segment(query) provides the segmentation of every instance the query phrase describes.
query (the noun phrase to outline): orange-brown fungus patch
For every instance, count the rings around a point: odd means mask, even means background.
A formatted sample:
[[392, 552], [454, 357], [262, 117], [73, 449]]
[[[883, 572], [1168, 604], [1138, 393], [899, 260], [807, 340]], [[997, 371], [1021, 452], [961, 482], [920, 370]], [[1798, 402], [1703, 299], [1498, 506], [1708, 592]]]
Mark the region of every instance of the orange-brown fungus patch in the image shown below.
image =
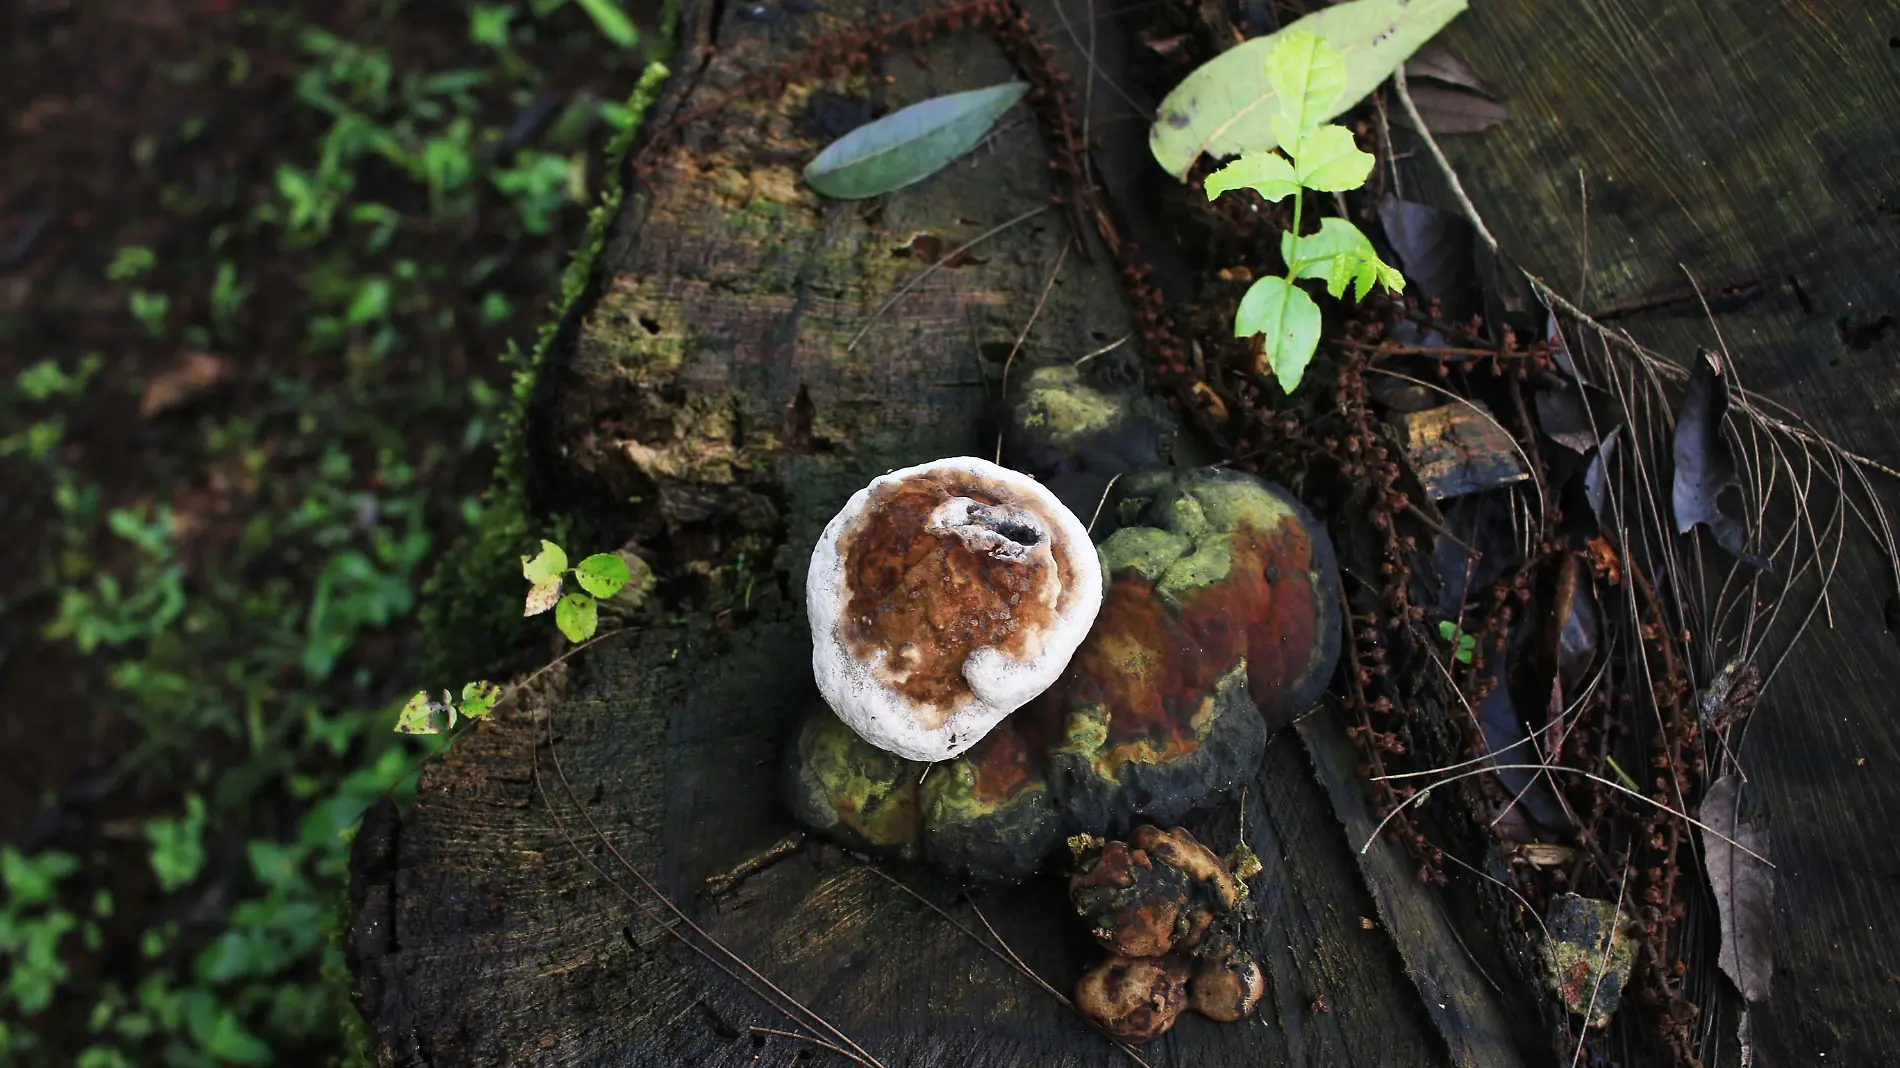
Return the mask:
[[975, 766], [977, 774], [973, 788], [974, 800], [1000, 805], [1014, 798], [1021, 792], [1042, 782], [1043, 747], [1040, 732], [1026, 730], [1022, 714], [1006, 718], [963, 756]]
[[1004, 485], [959, 471], [936, 471], [878, 487], [840, 543], [849, 594], [840, 636], [856, 658], [869, 660], [882, 651], [892, 687], [916, 705], [938, 713], [925, 727], [938, 728], [971, 693], [962, 673], [966, 659], [978, 648], [991, 647], [1017, 659], [1035, 651], [1030, 637], [1049, 627], [1063, 606], [1063, 597], [1051, 605], [1033, 595], [1049, 579], [1043, 572], [1053, 564], [1058, 584], [1069, 568], [1061, 541], [1053, 539], [1048, 558], [1034, 552], [1017, 561], [976, 550], [953, 533], [933, 533], [926, 529], [933, 512], [948, 499], [964, 496], [988, 506], [1022, 508], [1029, 503]]
[[1233, 536], [1233, 564], [1225, 580], [1188, 598], [1182, 608], [1184, 630], [1197, 641], [1219, 641], [1224, 647], [1244, 642], [1251, 698], [1270, 722], [1275, 722], [1280, 695], [1297, 691], [1313, 669], [1322, 644], [1321, 624], [1328, 614], [1312, 579], [1314, 552], [1311, 536], [1294, 516], [1288, 516], [1275, 528], [1261, 532], [1244, 523]]
[[1311, 537], [1293, 516], [1265, 533], [1245, 524], [1231, 536], [1233, 565], [1224, 579], [1185, 596], [1178, 614], [1157, 597], [1149, 582], [1127, 573], [1113, 579], [1091, 635], [1078, 650], [1061, 684], [1044, 699], [1071, 708], [1100, 702], [1108, 713], [1107, 740], [1096, 760], [1105, 770], [1129, 759], [1163, 763], [1190, 752], [1197, 743], [1196, 721], [1220, 680], [1244, 655], [1247, 659], [1250, 697], [1268, 716], [1279, 694], [1295, 691], [1313, 669], [1320, 648], [1324, 613], [1311, 577], [1314, 555]]

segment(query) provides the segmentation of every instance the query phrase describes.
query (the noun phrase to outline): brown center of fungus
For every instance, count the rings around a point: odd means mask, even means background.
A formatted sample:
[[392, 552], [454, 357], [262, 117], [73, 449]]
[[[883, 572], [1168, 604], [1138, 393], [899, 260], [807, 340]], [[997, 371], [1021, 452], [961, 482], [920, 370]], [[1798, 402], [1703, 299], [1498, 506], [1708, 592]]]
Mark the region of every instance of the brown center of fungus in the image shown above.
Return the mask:
[[[1010, 503], [1018, 494], [981, 476], [954, 471], [940, 471], [878, 486], [839, 545], [845, 560], [848, 599], [840, 635], [857, 658], [868, 661], [882, 650], [887, 684], [918, 708], [923, 728], [940, 727], [971, 692], [963, 667], [974, 649], [990, 647], [1016, 660], [1036, 656], [1041, 635], [1066, 608], [1068, 594], [1059, 578], [1070, 567], [1066, 548]], [[1047, 541], [1048, 553], [1032, 551]]]

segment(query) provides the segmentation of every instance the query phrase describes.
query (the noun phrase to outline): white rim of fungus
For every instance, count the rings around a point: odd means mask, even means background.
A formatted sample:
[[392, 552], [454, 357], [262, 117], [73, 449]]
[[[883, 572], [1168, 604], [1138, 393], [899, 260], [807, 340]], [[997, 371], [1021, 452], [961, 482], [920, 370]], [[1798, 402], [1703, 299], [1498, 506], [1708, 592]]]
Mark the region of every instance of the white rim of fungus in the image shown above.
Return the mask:
[[[871, 744], [908, 759], [931, 762], [954, 758], [975, 744], [1005, 718], [1055, 683], [1089, 632], [1104, 597], [1099, 561], [1086, 526], [1054, 494], [1030, 476], [975, 457], [952, 457], [889, 472], [855, 493], [827, 526], [815, 546], [807, 579], [808, 612], [813, 638], [813, 670], [822, 695], [844, 723]], [[1004, 518], [1027, 522], [1065, 550], [1069, 573], [1056, 576], [1067, 596], [1067, 610], [1057, 612], [1032, 655], [1020, 660], [990, 646], [975, 649], [965, 660], [962, 675], [971, 692], [937, 728], [922, 726], [927, 713], [881, 679], [882, 650], [869, 662], [860, 661], [838, 633], [849, 598], [846, 569], [839, 542], [878, 488], [933, 472], [959, 472], [998, 483], [1035, 506], [1027, 509], [1010, 502]], [[938, 507], [928, 526], [939, 529], [967, 522], [968, 498], [953, 498]], [[998, 535], [995, 556], [1020, 556], [1036, 550]], [[933, 705], [927, 718], [941, 714]]]

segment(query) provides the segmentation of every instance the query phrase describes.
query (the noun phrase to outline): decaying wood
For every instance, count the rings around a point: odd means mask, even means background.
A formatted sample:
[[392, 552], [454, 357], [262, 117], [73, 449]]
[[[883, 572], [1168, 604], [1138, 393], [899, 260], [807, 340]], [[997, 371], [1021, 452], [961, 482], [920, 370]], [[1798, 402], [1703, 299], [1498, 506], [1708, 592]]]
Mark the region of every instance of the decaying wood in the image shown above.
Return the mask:
[[[566, 665], [567, 691], [486, 722], [426, 775], [412, 812], [365, 827], [359, 876], [358, 971], [382, 1056], [388, 1064], [791, 1064], [840, 1055], [785, 1031], [846, 1045], [782, 1013], [691, 950], [614, 854], [622, 854], [719, 941], [885, 1065], [1102, 1065], [1130, 1063], [1123, 1052], [967, 935], [835, 848], [808, 848], [704, 895], [703, 882], [773, 848], [793, 827], [780, 797], [781, 751], [815, 697], [799, 591], [810, 543], [841, 501], [879, 472], [939, 456], [989, 452], [982, 422], [1003, 354], [1013, 350], [1034, 305], [1047, 298], [1016, 358], [1016, 370], [1093, 353], [1130, 332], [1118, 282], [1099, 245], [1062, 256], [1072, 236], [1065, 211], [1038, 212], [932, 273], [852, 341], [882, 304], [942, 252], [1051, 201], [1046, 145], [1033, 122], [1011, 125], [954, 170], [872, 204], [820, 202], [797, 174], [826, 137], [811, 121], [830, 85], [798, 81], [779, 95], [739, 100], [687, 128], [652, 164], [645, 199], [623, 213], [599, 293], [552, 388], [539, 430], [584, 481], [644, 512], [658, 554], [719, 556], [721, 537], [753, 538], [747, 621], [725, 633], [703, 619], [651, 626]], [[1150, 1064], [1430, 1065], [1444, 1049], [1376, 914], [1327, 797], [1298, 745], [1278, 744], [1247, 794], [1246, 839], [1265, 865], [1247, 943], [1268, 971], [1268, 1004], [1240, 1026], [1191, 1018], [1140, 1054]], [[827, 4], [826, 12], [762, 26], [734, 5], [685, 52], [709, 49], [707, 66], [675, 87], [671, 113], [690, 112], [808, 36], [853, 25], [892, 5]], [[975, 898], [996, 931], [1037, 975], [1066, 991], [1096, 953], [1053, 877]], [[885, 93], [898, 102], [1005, 80], [1013, 74], [994, 44], [966, 33], [889, 57]], [[1106, 144], [1098, 159], [1108, 188], [1138, 189], [1140, 125], [1110, 122], [1128, 107], [1105, 89], [1093, 97]], [[953, 888], [919, 870], [893, 873], [954, 915], [967, 913]], [[1193, 826], [1209, 842], [1231, 847], [1242, 823], [1233, 808]], [[1079, 43], [1091, 35], [1080, 5], [1065, 13]], [[1047, 6], [1030, 14], [1058, 34], [1064, 18]]]
[[[1739, 382], [1799, 411], [1820, 431], [1854, 452], [1891, 461], [1900, 451], [1891, 379], [1900, 343], [1900, 191], [1893, 158], [1900, 98], [1892, 36], [1900, 8], [1890, 0], [1849, 6], [1588, 0], [1578, 4], [1490, 3], [1455, 22], [1443, 40], [1510, 102], [1510, 121], [1478, 136], [1443, 139], [1452, 164], [1489, 228], [1525, 268], [1613, 326], [1686, 367], [1698, 348], [1726, 349]], [[1895, 577], [1877, 543], [1850, 515], [1851, 531], [1828, 600], [1767, 690], [1753, 721], [1729, 742], [1773, 824], [1775, 991], [1749, 1022], [1760, 1063], [1885, 1062], [1900, 1039], [1900, 914], [1891, 849], [1869, 847], [1869, 834], [1900, 819], [1900, 779], [1886, 773], [1900, 757], [1900, 723], [1890, 714], [1900, 663], [1889, 621]], [[1689, 947], [1704, 1010], [1703, 1058], [1711, 1063], [1736, 1063], [1736, 1003], [1708, 945]], [[1691, 648], [1698, 683], [1714, 678], [1734, 648]], [[1817, 529], [1831, 504], [1813, 500]], [[1893, 500], [1893, 482], [1875, 487]]]
[[[822, 202], [798, 180], [846, 83], [805, 79], [769, 95], [743, 96], [691, 123], [653, 165], [614, 229], [595, 302], [551, 367], [535, 423], [548, 478], [625, 509], [646, 550], [676, 569], [746, 551], [750, 568], [706, 576], [745, 588], [743, 622], [656, 621], [577, 658], [429, 768], [411, 812], [376, 811], [359, 834], [350, 953], [384, 1064], [707, 1065], [845, 1063], [851, 1042], [885, 1065], [1104, 1065], [1134, 1063], [1026, 977], [859, 861], [825, 845], [787, 848], [780, 761], [787, 735], [815, 701], [800, 597], [809, 545], [839, 503], [877, 473], [912, 462], [994, 448], [983, 418], [1003, 358], [1023, 340], [1014, 369], [1095, 353], [1131, 332], [1109, 257], [1051, 201], [1044, 138], [1032, 122], [1014, 123], [945, 175], [871, 203]], [[1900, 340], [1900, 196], [1891, 161], [1900, 94], [1882, 26], [1863, 8], [1499, 0], [1459, 20], [1446, 42], [1510, 101], [1509, 122], [1446, 147], [1506, 249], [1551, 282], [1578, 277], [1585, 224], [1575, 169], [1588, 180], [1589, 286], [1574, 295], [1666, 353], [1716, 343], [1677, 261], [1708, 285], [1739, 376], [1791, 404], [1860, 453], [1900, 456], [1886, 376]], [[1248, 944], [1269, 975], [1260, 1015], [1231, 1027], [1191, 1017], [1139, 1054], [1153, 1065], [1510, 1065], [1547, 1055], [1489, 948], [1463, 946], [1434, 899], [1381, 844], [1363, 857], [1349, 765], [1319, 718], [1277, 738], [1243, 802], [1189, 825], [1222, 850], [1244, 836], [1264, 864]], [[1885, 712], [1900, 666], [1881, 614], [1893, 578], [1871, 547], [1845, 555], [1828, 619], [1774, 682], [1737, 750], [1775, 828], [1777, 980], [1751, 1031], [1776, 1064], [1822, 1051], [1847, 1063], [1876, 1063], [1900, 1042], [1893, 859], [1867, 839], [1900, 819], [1900, 728]], [[891, 0], [839, 0], [807, 14], [710, 2], [685, 5], [680, 72], [655, 122], [722, 100], [745, 74], [792, 54], [798, 40], [921, 9]], [[1186, 281], [1147, 200], [1165, 194], [1127, 100], [1101, 83], [1090, 94], [1098, 182], [1173, 296]], [[1095, 956], [1054, 878], [972, 899], [1029, 969], [1063, 991]], [[1013, 77], [994, 44], [964, 34], [890, 52], [871, 86], [899, 103]], [[1028, 8], [1078, 74], [1090, 39], [1104, 76], [1127, 85], [1120, 33], [1073, 2]], [[623, 856], [710, 934], [844, 1037], [739, 982], [620, 865]], [[923, 871], [889, 873], [979, 931], [957, 890]], [[1733, 1026], [1706, 1029], [1711, 1063], [1734, 1063]], [[916, 282], [940, 255], [1017, 220]], [[1900, 3], [1874, 5], [1900, 26]]]

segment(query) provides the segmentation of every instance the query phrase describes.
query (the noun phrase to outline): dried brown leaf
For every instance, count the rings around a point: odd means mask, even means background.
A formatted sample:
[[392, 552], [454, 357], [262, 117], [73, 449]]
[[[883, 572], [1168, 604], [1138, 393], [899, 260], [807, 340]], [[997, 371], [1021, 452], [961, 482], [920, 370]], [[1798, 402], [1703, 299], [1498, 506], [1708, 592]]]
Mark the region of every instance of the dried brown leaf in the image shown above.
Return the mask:
[[[1749, 1002], [1760, 1002], [1768, 996], [1772, 972], [1771, 930], [1773, 895], [1773, 869], [1707, 829], [1701, 832], [1710, 882], [1717, 902], [1722, 930], [1718, 964]], [[1741, 780], [1731, 773], [1712, 783], [1701, 804], [1699, 818], [1705, 824], [1752, 851], [1765, 855], [1770, 852], [1765, 829], [1739, 818], [1737, 803]]]
[[1424, 47], [1405, 62], [1406, 79], [1429, 79], [1461, 87], [1489, 96], [1490, 90], [1470, 67], [1441, 45], [1434, 43]]
[[[1505, 104], [1465, 88], [1431, 82], [1409, 83], [1408, 88], [1421, 117], [1433, 135], [1467, 134], [1481, 132], [1502, 123], [1510, 115]], [[1401, 110], [1391, 113], [1394, 121], [1407, 127], [1411, 125], [1409, 117]]]
[[146, 418], [151, 418], [180, 406], [229, 379], [234, 370], [233, 362], [229, 357], [198, 351], [187, 350], [179, 353], [169, 366], [155, 374], [148, 382], [141, 398], [140, 415]]

